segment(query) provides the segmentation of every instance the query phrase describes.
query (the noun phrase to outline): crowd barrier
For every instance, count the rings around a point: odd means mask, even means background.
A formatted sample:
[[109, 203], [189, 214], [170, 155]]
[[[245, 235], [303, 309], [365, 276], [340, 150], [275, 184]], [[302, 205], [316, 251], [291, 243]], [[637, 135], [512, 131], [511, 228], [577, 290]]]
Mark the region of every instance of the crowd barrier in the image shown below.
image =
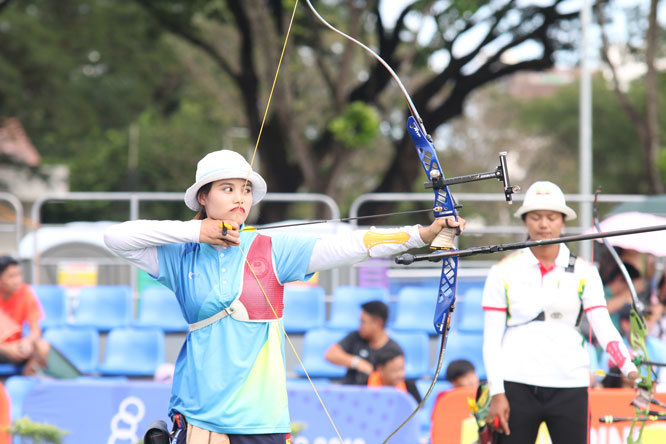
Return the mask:
[[[166, 419], [170, 388], [168, 384], [110, 379], [49, 380], [17, 377], [7, 382], [9, 392], [16, 400], [11, 416], [14, 420], [26, 416], [35, 421], [55, 425], [69, 432], [63, 444], [87, 444], [94, 442], [113, 444], [134, 444], [139, 441], [148, 425], [158, 419]], [[409, 395], [388, 388], [374, 389], [352, 386], [324, 385], [317, 388], [346, 444], [374, 444], [382, 441], [417, 405]], [[461, 388], [439, 393], [432, 412], [430, 437], [432, 444], [472, 444], [478, 439], [475, 422], [469, 411], [467, 399], [475, 396], [475, 389]], [[598, 419], [605, 415], [634, 417], [634, 410], [630, 403], [636, 392], [630, 389], [592, 389], [590, 393], [591, 418], [589, 444], [625, 444], [631, 423], [601, 424]], [[304, 426], [303, 431], [292, 439], [292, 444], [339, 444], [335, 432], [310, 385], [287, 382], [291, 421]], [[666, 443], [666, 423], [652, 422], [646, 426], [643, 436], [643, 444]], [[419, 423], [415, 418], [393, 439], [392, 443], [419, 443]], [[9, 423], [8, 398], [4, 389], [0, 384], [0, 427]], [[535, 444], [550, 444], [547, 428], [543, 428]], [[7, 436], [0, 433], [0, 444], [9, 444]], [[656, 398], [666, 403], [666, 393], [656, 394]]]
[[[473, 444], [477, 439], [475, 423], [469, 411], [467, 399], [475, 397], [475, 390], [470, 388], [460, 388], [439, 394], [432, 413], [431, 444]], [[633, 389], [591, 389], [590, 394], [591, 420], [589, 444], [626, 444], [631, 422], [623, 422], [611, 424], [601, 424], [598, 418], [609, 415], [620, 417], [634, 417], [634, 409], [630, 404], [637, 394]], [[663, 444], [666, 440], [666, 424], [662, 422], [652, 422], [646, 426], [642, 440], [643, 444]], [[537, 439], [536, 444], [547, 444], [551, 442], [544, 428]], [[655, 396], [662, 402], [666, 402], [666, 393], [660, 393]], [[636, 427], [635, 434], [639, 431]]]
[[[149, 424], [158, 419], [166, 419], [170, 390], [170, 384], [107, 379], [57, 380], [36, 379], [27, 388], [23, 386], [24, 396], [19, 406], [20, 412], [11, 412], [14, 418], [27, 416], [33, 421], [55, 425], [69, 432], [63, 444], [85, 444], [96, 443], [119, 444], [134, 444], [139, 441]], [[380, 442], [407, 417], [417, 405], [410, 395], [388, 388], [368, 389], [364, 387], [346, 386], [323, 386], [318, 389], [323, 401], [344, 440], [344, 444], [374, 444]], [[287, 384], [291, 421], [304, 425], [304, 430], [292, 439], [292, 444], [320, 444], [339, 443], [336, 434], [313, 390], [309, 385], [297, 384]], [[401, 430], [391, 442], [395, 444], [414, 444], [419, 442], [419, 425], [416, 419]]]

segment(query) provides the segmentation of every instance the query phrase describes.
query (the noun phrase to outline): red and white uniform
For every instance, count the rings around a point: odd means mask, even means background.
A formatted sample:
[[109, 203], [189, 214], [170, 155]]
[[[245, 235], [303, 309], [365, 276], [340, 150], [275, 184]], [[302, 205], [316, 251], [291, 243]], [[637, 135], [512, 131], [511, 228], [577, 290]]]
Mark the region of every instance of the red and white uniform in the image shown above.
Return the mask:
[[585, 387], [589, 385], [589, 359], [584, 343], [584, 338], [579, 332], [576, 325], [580, 312], [584, 310], [598, 340], [602, 347], [610, 352], [625, 375], [637, 369], [630, 360], [628, 351], [611, 321], [606, 306], [601, 280], [595, 266], [577, 257], [573, 269], [569, 268], [570, 250], [562, 243], [553, 268], [545, 269], [530, 249], [520, 250], [510, 255], [491, 268], [485, 285], [482, 304], [485, 312], [483, 354], [491, 395], [504, 392], [503, 380], [544, 387]]

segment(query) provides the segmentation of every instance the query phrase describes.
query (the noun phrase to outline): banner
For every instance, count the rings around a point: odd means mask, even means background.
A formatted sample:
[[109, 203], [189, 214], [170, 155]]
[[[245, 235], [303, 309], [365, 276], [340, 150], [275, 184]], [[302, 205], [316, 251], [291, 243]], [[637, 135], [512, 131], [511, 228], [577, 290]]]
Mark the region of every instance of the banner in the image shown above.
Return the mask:
[[[69, 432], [63, 444], [136, 444], [143, 436], [147, 427], [157, 419], [165, 419], [171, 428], [167, 415], [170, 385], [160, 383], [82, 378], [77, 380], [36, 380], [23, 399], [21, 414], [34, 421], [49, 423]], [[343, 444], [375, 444], [381, 441], [407, 417], [417, 405], [411, 396], [391, 388], [368, 389], [364, 387], [331, 385], [319, 388], [319, 392], [344, 441]], [[339, 444], [337, 436], [313, 390], [309, 385], [288, 385], [289, 404], [292, 423], [297, 423], [304, 429], [292, 439], [292, 444]], [[416, 418], [406, 426], [391, 440], [393, 444], [413, 444], [419, 442], [419, 424]]]
[[[473, 398], [476, 390], [469, 388], [460, 388], [439, 394], [433, 409], [431, 434], [432, 444], [472, 444], [477, 438], [475, 421], [471, 417], [466, 398]], [[625, 444], [631, 425], [630, 421], [613, 424], [601, 424], [598, 418], [609, 415], [620, 417], [634, 417], [634, 409], [630, 404], [637, 394], [631, 389], [591, 389], [590, 394], [591, 420], [589, 444]], [[643, 436], [643, 444], [661, 444], [666, 442], [666, 422], [649, 422], [646, 426]], [[542, 426], [536, 444], [550, 444], [550, 440], [547, 434], [547, 428]], [[666, 402], [666, 393], [660, 393], [655, 396], [662, 402]], [[635, 430], [636, 435], [638, 431], [638, 425]]]

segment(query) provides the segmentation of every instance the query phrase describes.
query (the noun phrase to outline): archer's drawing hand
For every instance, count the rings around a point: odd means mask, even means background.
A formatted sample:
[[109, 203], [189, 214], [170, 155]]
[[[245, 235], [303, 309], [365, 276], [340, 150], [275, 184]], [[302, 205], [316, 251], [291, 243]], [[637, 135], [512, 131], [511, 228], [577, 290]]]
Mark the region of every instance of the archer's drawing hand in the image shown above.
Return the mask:
[[225, 221], [207, 218], [202, 221], [199, 238], [199, 242], [214, 245], [220, 245], [226, 247], [231, 247], [240, 245], [240, 237], [239, 224], [233, 221]]

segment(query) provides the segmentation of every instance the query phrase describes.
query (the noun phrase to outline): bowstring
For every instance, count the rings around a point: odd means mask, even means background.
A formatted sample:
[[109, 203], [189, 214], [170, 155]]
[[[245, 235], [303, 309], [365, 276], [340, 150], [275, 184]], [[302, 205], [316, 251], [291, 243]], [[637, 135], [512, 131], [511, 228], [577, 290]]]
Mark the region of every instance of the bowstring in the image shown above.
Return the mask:
[[[304, 365], [300, 356], [285, 329], [283, 323], [279, 322], [279, 316], [251, 265], [247, 257], [247, 253], [240, 248], [247, 266], [256, 281], [273, 313], [282, 333], [287, 340], [291, 348], [306, 376], [320, 404], [324, 410], [340, 442], [344, 442], [336, 425], [325, 404]], [[250, 162], [250, 167], [241, 194], [243, 196], [249, 182], [249, 178], [252, 172], [261, 138], [277, 82], [281, 66], [287, 46], [298, 6], [298, 0], [296, 0], [294, 6], [274, 77], [267, 103], [264, 113], [253, 152]]]

